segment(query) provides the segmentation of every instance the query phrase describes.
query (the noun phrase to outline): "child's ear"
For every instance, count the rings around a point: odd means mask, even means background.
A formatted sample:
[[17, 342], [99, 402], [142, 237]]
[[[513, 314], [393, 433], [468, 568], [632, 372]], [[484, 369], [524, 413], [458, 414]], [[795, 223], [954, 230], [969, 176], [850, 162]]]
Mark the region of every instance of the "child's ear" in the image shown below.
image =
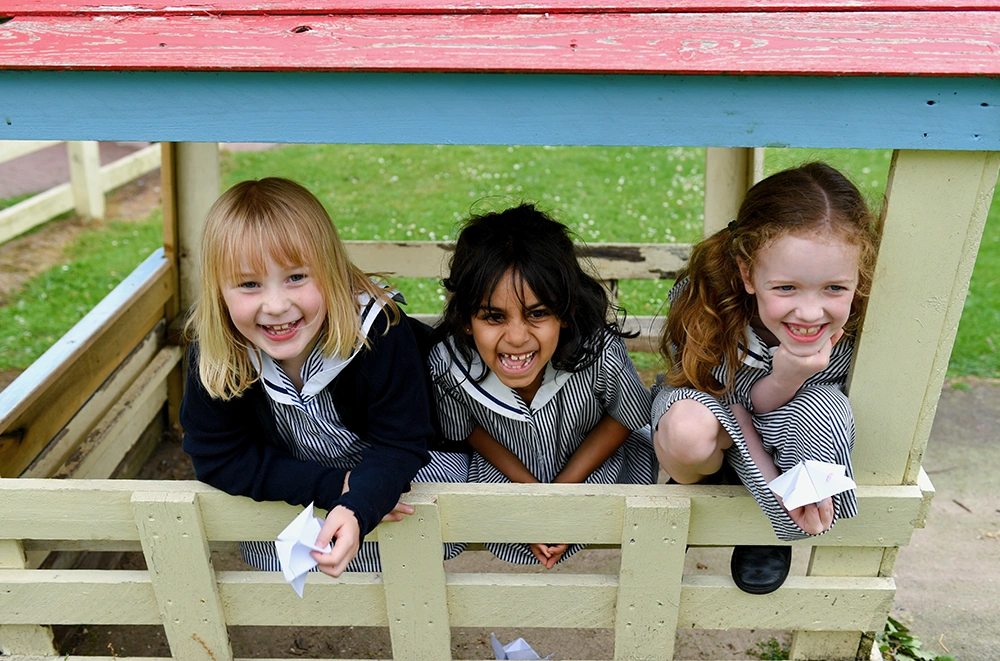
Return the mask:
[[750, 295], [754, 295], [755, 291], [750, 274], [749, 268], [743, 260], [738, 258], [737, 260], [741, 276], [746, 292]]

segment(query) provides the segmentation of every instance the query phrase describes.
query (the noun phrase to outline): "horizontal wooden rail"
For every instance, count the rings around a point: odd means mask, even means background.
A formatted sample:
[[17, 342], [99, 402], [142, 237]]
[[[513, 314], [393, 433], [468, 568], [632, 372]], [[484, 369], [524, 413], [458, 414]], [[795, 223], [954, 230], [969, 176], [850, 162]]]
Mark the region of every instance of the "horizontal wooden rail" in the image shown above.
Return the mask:
[[[33, 549], [67, 540], [105, 549], [109, 540], [139, 541], [148, 571], [36, 570], [0, 564], [0, 627], [56, 624], [163, 625], [175, 658], [229, 658], [227, 626], [389, 626], [396, 659], [447, 658], [449, 627], [596, 628], [615, 629], [616, 658], [634, 658], [628, 651], [673, 644], [675, 628], [723, 629], [744, 628], [810, 631], [865, 631], [880, 628], [891, 606], [895, 586], [891, 577], [792, 576], [776, 594], [751, 596], [737, 589], [728, 575], [683, 575], [686, 545], [767, 542], [756, 530], [773, 534], [751, 497], [742, 488], [665, 485], [466, 485], [418, 484], [404, 497], [417, 511], [399, 524], [384, 524], [375, 532], [382, 548], [383, 574], [308, 575], [304, 599], [297, 597], [278, 572], [214, 571], [208, 550], [213, 543], [243, 538], [270, 539], [301, 510], [282, 503], [260, 503], [224, 494], [198, 482], [0, 479], [0, 544], [20, 544]], [[575, 542], [607, 544], [621, 548], [620, 567], [614, 574], [444, 572], [440, 558], [440, 543], [450, 539], [525, 541], [541, 534]], [[796, 545], [891, 546], [905, 544], [924, 497], [918, 487], [860, 487], [861, 518], [874, 533], [842, 520], [829, 534]], [[183, 650], [192, 639], [205, 644], [194, 657]], [[424, 628], [430, 624], [439, 629], [433, 642]], [[413, 642], [419, 631], [425, 650]], [[424, 653], [437, 645], [437, 657]], [[423, 608], [407, 607], [416, 598]]]
[[[71, 183], [64, 183], [42, 192], [0, 211], [0, 245], [48, 221], [63, 213], [73, 210], [78, 205], [74, 198]], [[142, 175], [152, 171], [160, 166], [160, 145], [152, 145], [101, 167], [98, 174], [102, 193], [107, 193]], [[38, 142], [39, 145], [48, 146], [49, 142]], [[0, 161], [4, 160], [5, 153], [0, 153]], [[13, 143], [5, 142], [0, 144], [8, 145]]]
[[150, 331], [163, 319], [165, 304], [172, 294], [171, 268], [161, 248], [148, 258], [83, 318], [0, 394], [0, 475], [18, 476], [64, 427]]

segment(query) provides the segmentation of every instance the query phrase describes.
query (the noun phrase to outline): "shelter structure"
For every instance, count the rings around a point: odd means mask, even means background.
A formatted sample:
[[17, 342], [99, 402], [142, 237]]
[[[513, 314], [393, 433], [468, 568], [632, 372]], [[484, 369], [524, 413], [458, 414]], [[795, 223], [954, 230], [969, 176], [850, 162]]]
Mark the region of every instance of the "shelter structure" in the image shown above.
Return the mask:
[[[0, 597], [0, 645], [15, 658], [55, 658], [46, 624], [163, 624], [175, 659], [230, 660], [227, 625], [388, 625], [396, 659], [450, 659], [449, 626], [603, 627], [615, 630], [615, 659], [670, 659], [676, 628], [759, 628], [795, 630], [792, 659], [866, 659], [892, 603], [895, 553], [921, 524], [932, 489], [920, 466], [1000, 164], [1000, 3], [989, 0], [740, 0], [542, 0], [532, 3], [479, 0], [220, 0], [103, 4], [95, 0], [5, 0], [0, 8], [0, 140], [141, 140], [163, 142], [164, 246], [0, 397]], [[383, 546], [384, 576], [311, 577], [302, 602], [277, 577], [255, 572], [215, 572], [207, 550], [252, 535], [269, 540], [291, 518], [292, 508], [226, 496], [200, 484], [106, 480], [112, 474], [127, 475], [157, 434], [143, 432], [179, 403], [181, 348], [169, 343], [166, 330], [192, 301], [199, 223], [219, 191], [217, 142], [629, 145], [707, 146], [706, 233], [729, 220], [752, 174], [752, 148], [776, 146], [893, 149], [877, 274], [848, 389], [859, 431], [854, 458], [861, 514], [812, 541], [810, 569], [770, 596], [743, 595], [728, 578], [683, 575], [685, 545], [773, 544], [773, 532], [751, 498], [739, 487], [687, 486], [421, 485], [411, 496], [418, 514], [375, 535]], [[610, 577], [446, 574], [436, 552], [441, 541], [525, 541], [542, 529], [567, 541], [621, 545], [621, 570]], [[684, 249], [595, 247], [603, 277], [671, 277], [684, 258]], [[363, 267], [415, 276], [440, 267], [441, 246], [355, 245]], [[50, 551], [143, 549], [149, 570], [134, 572], [36, 568]]]

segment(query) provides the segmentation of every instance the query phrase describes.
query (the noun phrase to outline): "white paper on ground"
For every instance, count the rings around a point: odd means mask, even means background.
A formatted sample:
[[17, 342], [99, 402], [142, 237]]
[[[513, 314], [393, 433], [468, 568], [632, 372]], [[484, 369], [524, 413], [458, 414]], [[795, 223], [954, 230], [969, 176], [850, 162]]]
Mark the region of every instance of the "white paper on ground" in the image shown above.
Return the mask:
[[[501, 644], [494, 634], [491, 633], [491, 642], [495, 656], [498, 661], [509, 660], [541, 661], [542, 658], [533, 650], [523, 638], [519, 638], [505, 646]], [[551, 654], [544, 659], [552, 659]]]
[[276, 545], [278, 558], [285, 580], [290, 583], [298, 595], [302, 597], [307, 573], [318, 564], [309, 553], [313, 550], [329, 554], [332, 550], [330, 543], [323, 547], [316, 547], [315, 543], [323, 524], [321, 520], [313, 516], [313, 504], [311, 503], [277, 536]]
[[774, 493], [781, 497], [785, 508], [789, 510], [811, 503], [817, 503], [826, 498], [856, 487], [856, 483], [846, 475], [846, 468], [842, 465], [812, 460], [804, 460], [791, 469], [771, 481], [768, 486]]

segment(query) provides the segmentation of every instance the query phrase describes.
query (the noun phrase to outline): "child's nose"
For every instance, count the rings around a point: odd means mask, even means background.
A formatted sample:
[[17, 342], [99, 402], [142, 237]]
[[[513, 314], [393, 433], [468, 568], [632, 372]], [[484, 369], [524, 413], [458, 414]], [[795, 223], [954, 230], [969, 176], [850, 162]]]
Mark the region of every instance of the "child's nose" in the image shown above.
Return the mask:
[[805, 297], [800, 302], [798, 309], [798, 314], [801, 320], [805, 322], [811, 322], [820, 320], [823, 316], [823, 306], [820, 301], [813, 297]]
[[529, 333], [528, 334], [527, 324], [522, 320], [514, 320], [507, 325], [506, 332], [506, 338], [508, 342], [514, 345], [522, 344], [527, 341]]
[[271, 290], [266, 294], [262, 307], [262, 311], [266, 314], [273, 316], [279, 316], [289, 309], [290, 303], [289, 299], [279, 290]]

